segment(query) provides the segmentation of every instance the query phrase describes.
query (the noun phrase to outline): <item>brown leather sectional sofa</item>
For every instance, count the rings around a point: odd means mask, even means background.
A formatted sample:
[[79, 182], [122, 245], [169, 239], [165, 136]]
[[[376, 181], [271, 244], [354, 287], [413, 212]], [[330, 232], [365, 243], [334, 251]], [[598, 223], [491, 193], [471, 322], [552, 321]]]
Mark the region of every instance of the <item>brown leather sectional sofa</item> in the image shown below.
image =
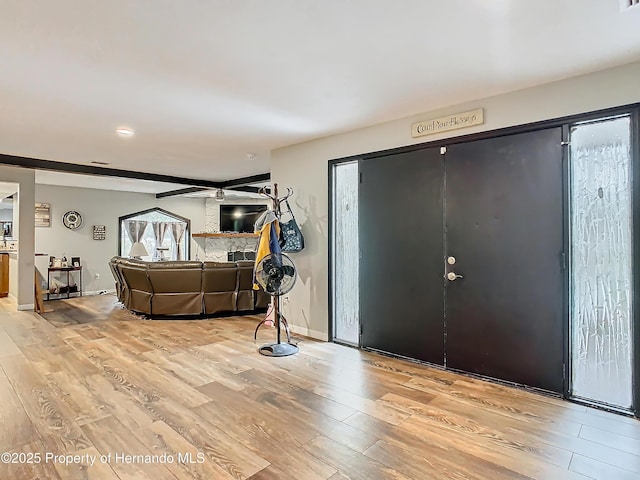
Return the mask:
[[120, 301], [130, 310], [151, 316], [178, 315], [211, 315], [221, 312], [239, 312], [267, 308], [271, 298], [261, 290], [256, 291], [252, 289], [253, 273], [253, 261], [227, 262], [208, 262], [178, 261], [148, 262], [119, 257], [113, 257], [110, 262], [110, 267], [116, 283], [116, 292]]

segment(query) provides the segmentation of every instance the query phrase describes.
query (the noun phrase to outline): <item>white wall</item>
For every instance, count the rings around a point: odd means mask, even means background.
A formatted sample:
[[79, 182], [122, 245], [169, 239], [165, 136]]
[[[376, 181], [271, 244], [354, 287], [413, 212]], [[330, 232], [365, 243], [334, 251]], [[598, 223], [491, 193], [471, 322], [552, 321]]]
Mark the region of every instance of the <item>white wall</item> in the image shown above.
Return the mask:
[[[25, 310], [33, 309], [34, 299], [34, 244], [35, 172], [28, 169], [4, 166], [0, 166], [0, 181], [17, 183], [20, 188], [14, 200], [14, 211], [18, 211], [16, 216], [14, 213], [14, 239], [19, 240], [19, 250], [17, 258], [17, 277], [15, 275], [16, 269], [10, 273], [10, 293], [17, 298], [18, 309]], [[10, 262], [10, 268], [14, 264]]]
[[[83, 289], [87, 292], [96, 292], [114, 289], [114, 281], [108, 265], [109, 259], [118, 253], [118, 217], [155, 207], [162, 208], [191, 220], [191, 233], [205, 231], [205, 199], [177, 197], [157, 199], [152, 194], [136, 193], [43, 185], [36, 185], [35, 201], [51, 204], [51, 227], [39, 227], [35, 229], [36, 251], [40, 253], [46, 253], [47, 257], [38, 257], [37, 266], [46, 280], [47, 274], [48, 256], [65, 257], [70, 261], [72, 257], [80, 256], [83, 267]], [[77, 230], [70, 230], [62, 225], [62, 215], [69, 210], [75, 210], [82, 214], [84, 224]], [[106, 240], [92, 240], [93, 225], [106, 225]], [[195, 245], [192, 239], [191, 256], [195, 256]]]
[[[289, 186], [295, 189], [293, 207], [304, 234], [306, 247], [303, 252], [292, 254], [300, 277], [294, 289], [289, 295], [290, 301], [287, 307], [287, 318], [296, 331], [327, 340], [328, 323], [328, 160], [397, 147], [555, 118], [632, 103], [640, 102], [640, 62], [520, 91], [454, 106], [354, 131], [283, 148], [271, 152], [271, 179], [283, 188]], [[467, 129], [416, 139], [411, 139], [410, 126], [414, 122], [481, 107], [485, 108], [485, 124]]]

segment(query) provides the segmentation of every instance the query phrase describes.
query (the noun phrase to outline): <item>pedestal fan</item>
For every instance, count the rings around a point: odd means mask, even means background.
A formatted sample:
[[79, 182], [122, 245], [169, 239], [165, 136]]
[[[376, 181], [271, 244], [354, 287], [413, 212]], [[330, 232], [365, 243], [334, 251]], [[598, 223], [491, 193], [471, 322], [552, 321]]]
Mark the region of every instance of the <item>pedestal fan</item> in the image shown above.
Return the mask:
[[290, 343], [283, 343], [281, 340], [281, 324], [284, 323], [287, 331], [287, 338], [289, 341], [289, 334], [288, 327], [280, 309], [280, 297], [290, 291], [293, 287], [297, 278], [296, 270], [292, 260], [287, 255], [280, 253], [275, 254], [268, 254], [257, 264], [255, 271], [255, 277], [258, 284], [262, 287], [265, 292], [273, 297], [273, 313], [275, 324], [277, 331], [277, 343], [263, 345], [259, 349], [260, 353], [267, 356], [286, 356], [294, 354], [298, 352], [298, 347]]

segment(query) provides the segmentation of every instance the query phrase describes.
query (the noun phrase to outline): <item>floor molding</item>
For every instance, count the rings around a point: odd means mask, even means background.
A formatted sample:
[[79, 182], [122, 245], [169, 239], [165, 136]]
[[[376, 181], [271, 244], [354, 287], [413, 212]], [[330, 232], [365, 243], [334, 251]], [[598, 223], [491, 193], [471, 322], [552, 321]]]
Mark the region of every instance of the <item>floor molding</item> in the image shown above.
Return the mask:
[[310, 329], [306, 327], [290, 324], [289, 326], [291, 331], [297, 334], [302, 335], [318, 340], [324, 341], [328, 341], [328, 333]]
[[103, 289], [101, 290], [89, 291], [85, 291], [83, 292], [83, 296], [90, 296], [104, 294], [115, 294], [115, 289]]

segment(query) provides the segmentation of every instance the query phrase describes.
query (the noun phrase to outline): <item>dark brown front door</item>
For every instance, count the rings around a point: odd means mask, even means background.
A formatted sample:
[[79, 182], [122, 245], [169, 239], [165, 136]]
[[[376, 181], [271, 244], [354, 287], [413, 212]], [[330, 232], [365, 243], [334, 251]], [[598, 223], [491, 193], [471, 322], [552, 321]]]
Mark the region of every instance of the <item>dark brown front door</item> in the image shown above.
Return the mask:
[[557, 392], [563, 390], [563, 283], [562, 258], [563, 236], [561, 128], [556, 128], [448, 146], [445, 159], [446, 177], [446, 255], [455, 258], [455, 263], [446, 267], [448, 272], [463, 276], [446, 282], [446, 363], [448, 367]]
[[444, 164], [438, 148], [360, 161], [361, 180], [359, 198], [360, 284], [361, 346], [442, 365], [444, 360], [444, 322], [443, 275], [433, 275], [434, 271], [442, 270], [443, 240], [443, 194]]
[[[555, 128], [447, 146], [444, 156], [436, 148], [361, 161], [360, 210], [361, 346], [444, 365], [450, 368], [557, 392], [563, 390], [563, 274], [561, 260], [563, 241], [562, 172], [561, 129]], [[446, 280], [448, 273], [461, 276]]]

